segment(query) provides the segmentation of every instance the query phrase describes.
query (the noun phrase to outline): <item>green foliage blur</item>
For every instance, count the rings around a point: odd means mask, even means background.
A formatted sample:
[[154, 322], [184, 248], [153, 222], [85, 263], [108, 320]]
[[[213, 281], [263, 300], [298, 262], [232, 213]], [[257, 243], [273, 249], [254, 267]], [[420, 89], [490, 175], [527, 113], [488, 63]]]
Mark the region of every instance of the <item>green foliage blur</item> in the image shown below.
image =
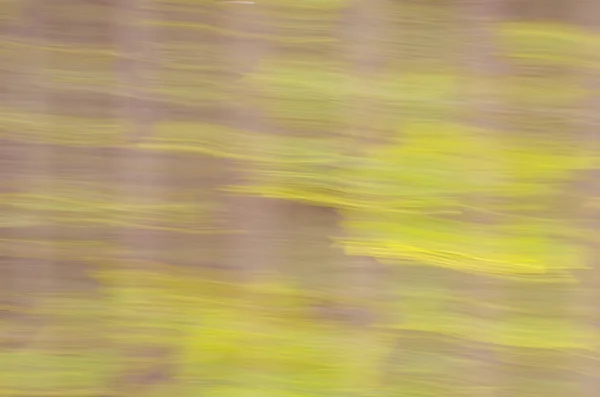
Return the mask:
[[[382, 39], [390, 59], [363, 86], [340, 54], [342, 30], [349, 0], [256, 0], [273, 31], [253, 34], [271, 48], [252, 70], [234, 79], [228, 75], [223, 41], [236, 35], [218, 19], [232, 3], [214, 1], [174, 0], [154, 2], [156, 18], [139, 23], [158, 31], [152, 63], [156, 73], [144, 90], [121, 86], [114, 69], [120, 60], [114, 26], [118, 9], [101, 1], [63, 1], [47, 6], [43, 42], [28, 42], [9, 29], [2, 33], [0, 56], [3, 86], [16, 97], [31, 89], [21, 75], [21, 63], [42, 58], [44, 66], [31, 66], [44, 87], [46, 110], [34, 109], [8, 95], [0, 97], [0, 229], [0, 396], [286, 396], [465, 396], [489, 387], [507, 390], [511, 396], [562, 396], [576, 389], [570, 367], [584, 356], [597, 356], [598, 330], [589, 280], [600, 270], [588, 265], [594, 235], [580, 218], [598, 198], [571, 189], [583, 173], [597, 168], [597, 154], [577, 130], [573, 108], [580, 108], [588, 92], [573, 76], [589, 65], [578, 49], [595, 52], [599, 39], [568, 22], [511, 21], [492, 26], [498, 53], [511, 65], [512, 74], [478, 82], [458, 66], [463, 39], [457, 34], [461, 10], [442, 2], [391, 2], [385, 15], [391, 27]], [[264, 200], [281, 221], [268, 232], [279, 253], [276, 276], [249, 283], [225, 265], [240, 230], [227, 221], [228, 203], [240, 197]], [[490, 84], [503, 101], [502, 129], [474, 127], [462, 116], [473, 104], [463, 99], [465, 84], [484, 92]], [[127, 140], [133, 121], [119, 119], [119, 92], [129, 89], [128, 99], [150, 102], [157, 113], [147, 134], [135, 141]], [[264, 123], [260, 129], [245, 128], [222, 116], [230, 106], [248, 106]], [[371, 259], [359, 281], [370, 293], [362, 295], [346, 280], [354, 262]], [[470, 377], [489, 361], [504, 378], [483, 386]], [[20, 19], [18, 0], [0, 0], [0, 16], [6, 25]], [[157, 163], [122, 182], [131, 158]], [[351, 117], [348, 107], [357, 99], [372, 106], [365, 117]], [[145, 190], [144, 177], [153, 175], [152, 194]], [[250, 97], [241, 97], [239, 87], [250, 87]], [[367, 279], [375, 273], [380, 279], [372, 286]], [[246, 174], [241, 183], [230, 174]]]

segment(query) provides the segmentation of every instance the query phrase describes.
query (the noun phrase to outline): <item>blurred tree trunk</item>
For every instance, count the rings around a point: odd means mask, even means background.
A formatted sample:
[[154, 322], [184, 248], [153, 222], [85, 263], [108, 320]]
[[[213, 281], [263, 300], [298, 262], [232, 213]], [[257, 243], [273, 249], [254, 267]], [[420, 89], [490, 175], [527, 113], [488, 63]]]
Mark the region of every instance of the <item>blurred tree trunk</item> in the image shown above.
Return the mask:
[[[270, 32], [266, 12], [259, 3], [220, 2], [222, 28], [227, 32], [221, 43], [225, 79], [222, 83], [226, 93], [222, 125], [227, 126], [232, 135], [227, 134], [230, 140], [224, 143], [236, 151], [265, 159], [265, 166], [249, 161], [230, 159], [226, 160], [223, 183], [227, 187], [246, 186], [256, 181], [258, 169], [268, 172], [268, 148], [271, 143], [271, 128], [257, 106], [259, 92], [248, 77], [271, 49], [264, 36]], [[276, 201], [241, 193], [225, 191], [220, 200], [224, 205], [221, 222], [223, 228], [233, 232], [224, 236], [223, 247], [226, 267], [233, 271], [233, 282], [240, 286], [237, 307], [240, 311], [239, 332], [248, 336], [261, 334], [264, 322], [269, 314], [268, 308], [273, 302], [263, 294], [263, 287], [273, 279], [281, 264], [278, 255], [280, 235], [277, 231], [280, 208]], [[260, 377], [274, 369], [256, 363], [262, 361], [263, 352], [271, 350], [263, 343], [269, 343], [262, 338], [260, 343], [253, 343], [245, 348], [241, 358], [242, 372], [231, 376], [239, 387], [255, 390]]]
[[5, 118], [4, 112], [8, 112], [16, 94], [15, 89], [17, 88], [15, 76], [17, 75], [17, 61], [15, 58], [16, 51], [14, 45], [19, 38], [22, 28], [22, 24], [18, 17], [19, 12], [24, 6], [22, 1], [16, 0], [5, 0], [0, 5], [0, 7], [5, 7], [2, 11], [2, 23], [0, 26], [0, 37], [3, 42], [4, 50], [0, 56], [1, 65], [0, 68], [0, 82], [2, 86], [0, 93], [0, 104], [2, 104], [2, 114]]
[[121, 0], [115, 16], [117, 23], [119, 45], [118, 78], [120, 105], [120, 118], [125, 128], [125, 135], [131, 137], [131, 141], [151, 134], [154, 129], [157, 119], [159, 108], [153, 105], [152, 89], [160, 54], [156, 50], [156, 29], [150, 24], [154, 20], [158, 4], [150, 0], [135, 0], [127, 1]]
[[[43, 134], [50, 126], [48, 110], [47, 88], [48, 60], [43, 47], [47, 45], [46, 34], [48, 13], [50, 9], [47, 3], [34, 0], [20, 2], [18, 16], [13, 29], [14, 37], [13, 58], [12, 62], [14, 78], [7, 88], [10, 100], [9, 117], [27, 118], [27, 130], [11, 131], [14, 139], [27, 141], [22, 157], [16, 159], [5, 182], [9, 191], [43, 194], [52, 186], [54, 180], [53, 169], [53, 151], [51, 146], [27, 142], [29, 137]], [[16, 234], [11, 238], [18, 239], [24, 238], [41, 241], [34, 251], [18, 248], [13, 252], [8, 254], [12, 259], [12, 273], [8, 276], [15, 299], [25, 306], [31, 301], [35, 293], [40, 294], [47, 293], [55, 281], [55, 251], [51, 242], [54, 234], [52, 229], [47, 225], [46, 213], [30, 213], [45, 226], [29, 228], [25, 233]]]
[[[158, 206], [165, 203], [169, 178], [167, 156], [161, 153], [139, 150], [130, 146], [121, 146], [118, 150], [120, 157], [114, 168], [117, 190], [116, 199], [120, 205], [125, 205], [121, 219], [123, 226], [118, 228], [119, 250], [117, 254], [121, 261], [122, 268], [143, 271], [165, 270], [158, 262], [158, 255], [170, 249], [167, 235], [152, 228], [158, 225], [153, 218]], [[120, 0], [115, 10], [119, 59], [117, 63], [119, 108], [119, 120], [122, 124], [125, 140], [130, 141], [152, 134], [155, 128], [158, 108], [152, 105], [155, 101], [152, 92], [159, 54], [156, 50], [160, 38], [152, 22], [159, 18], [159, 3], [152, 0]], [[144, 389], [169, 379], [170, 356], [162, 353], [169, 347], [137, 341], [139, 337], [159, 336], [165, 331], [149, 328], [140, 329], [131, 323], [136, 320], [117, 315], [125, 325], [119, 331], [126, 341], [119, 348], [126, 363], [132, 361], [131, 368], [124, 368], [125, 373], [119, 375], [112, 385], [113, 392], [117, 395], [130, 395], [139, 393]], [[136, 291], [137, 281], [133, 278], [120, 281], [119, 286], [126, 294], [139, 293], [137, 299], [126, 298], [123, 302], [116, 297], [114, 310], [118, 313], [122, 304], [125, 311], [138, 304], [150, 305], [161, 297], [144, 296], [149, 293]], [[134, 363], [150, 366], [140, 370]], [[161, 311], [158, 307], [154, 314], [155, 318], [160, 316]], [[140, 311], [147, 311], [151, 308], [140, 307]], [[154, 319], [155, 323], [163, 325], [160, 320]]]
[[[600, 360], [598, 354], [597, 336], [600, 329], [600, 311], [597, 303], [600, 298], [600, 239], [598, 235], [600, 228], [600, 169], [594, 168], [575, 175], [575, 182], [567, 187], [569, 196], [574, 197], [572, 203], [573, 220], [584, 232], [581, 244], [587, 251], [586, 264], [591, 270], [582, 273], [580, 280], [580, 295], [573, 310], [581, 311], [581, 326], [595, 339], [583, 341], [589, 346], [589, 351], [581, 352], [575, 365], [578, 372], [578, 378], [581, 396], [592, 396], [600, 390]], [[573, 2], [573, 20], [583, 31], [586, 41], [582, 43], [579, 67], [574, 72], [586, 95], [581, 103], [575, 104], [573, 118], [573, 133], [581, 138], [582, 152], [591, 154], [597, 159], [600, 155], [600, 73], [597, 68], [600, 61], [600, 52], [598, 51], [597, 38], [600, 33], [600, 3], [594, 0], [579, 0]]]
[[[226, 80], [222, 82], [227, 95], [227, 101], [224, 105], [223, 124], [231, 129], [239, 141], [224, 142], [235, 150], [242, 148], [248, 154], [263, 152], [270, 144], [270, 131], [267, 121], [260, 113], [256, 103], [259, 93], [246, 76], [268, 52], [268, 44], [265, 39], [257, 36], [266, 34], [267, 23], [264, 12], [259, 5], [233, 2], [223, 2], [220, 6], [222, 10], [222, 27], [228, 31], [222, 42], [222, 50]], [[244, 283], [258, 281], [272, 271], [274, 249], [272, 235], [278, 211], [275, 201], [234, 193], [227, 193], [223, 200], [226, 204], [224, 213], [225, 229], [234, 231], [225, 242], [226, 259], [227, 265], [236, 271], [240, 281]], [[228, 159], [225, 184], [233, 187], [246, 185], [255, 181], [256, 163]]]
[[[503, 19], [506, 5], [504, 0], [460, 0], [457, 15], [463, 46], [458, 61], [464, 74], [462, 79], [464, 100], [461, 104], [459, 119], [469, 128], [475, 128], [478, 133], [485, 135], [486, 146], [480, 148], [489, 158], [499, 158], [496, 150], [502, 146], [502, 134], [505, 129], [503, 114], [504, 107], [501, 96], [501, 88], [507, 75], [506, 65], [497, 57], [497, 24]], [[461, 365], [457, 368], [459, 379], [463, 378], [467, 385], [465, 389], [459, 392], [461, 396], [494, 397], [503, 395], [497, 346], [476, 341], [486, 334], [486, 327], [492, 330], [496, 322], [503, 320], [496, 314], [489, 313], [486, 304], [497, 303], [500, 297], [501, 282], [485, 276], [475, 277], [468, 275], [458, 275], [458, 283], [454, 285], [456, 295], [466, 299], [468, 307], [458, 309], [458, 316], [464, 317], [465, 313], [478, 325], [469, 329], [463, 352], [458, 354], [465, 359], [466, 368]], [[466, 206], [482, 209], [466, 221], [475, 226], [467, 226], [471, 232], [473, 245], [485, 244], [489, 239], [490, 229], [504, 220], [486, 214], [485, 209], [493, 209], [495, 199], [492, 192], [467, 198]], [[465, 177], [470, 178], [474, 187], [482, 184], [490, 186], [490, 181], [499, 180], [505, 176], [483, 172], [475, 161], [470, 169], [465, 170]]]
[[[151, 91], [153, 87], [152, 79], [156, 70], [157, 53], [153, 51], [157, 39], [155, 29], [148, 23], [156, 18], [156, 4], [151, 0], [122, 0], [116, 11], [119, 54], [118, 67], [119, 119], [124, 135], [132, 135], [141, 136], [151, 134], [155, 127], [155, 113], [158, 109], [150, 105], [152, 97]], [[164, 156], [159, 153], [138, 150], [130, 146], [123, 146], [118, 149], [121, 159], [114, 169], [120, 195], [116, 198], [128, 206], [123, 221], [130, 224], [140, 224], [139, 227], [127, 226], [120, 230], [120, 237], [125, 257], [150, 260], [154, 259], [156, 250], [162, 248], [161, 241], [157, 240], [157, 234], [140, 225], [153, 223], [149, 218], [154, 210], [144, 211], [144, 207], [161, 204], [164, 194], [164, 184], [167, 179]], [[145, 218], [141, 219], [140, 214], [144, 214]]]
[[[388, 0], [352, 0], [341, 18], [341, 55], [346, 68], [347, 83], [351, 93], [342, 115], [342, 149], [346, 158], [347, 167], [359, 169], [365, 166], [364, 159], [369, 148], [381, 143], [381, 137], [377, 135], [378, 118], [383, 117], [386, 104], [374, 98], [371, 93], [379, 84], [388, 64], [390, 51], [386, 46], [389, 41], [390, 27], [389, 13], [391, 5]], [[340, 365], [349, 364], [349, 372], [344, 385], [349, 395], [366, 395], [381, 387], [382, 371], [387, 371], [386, 365], [398, 365], [386, 362], [383, 352], [385, 347], [383, 326], [387, 324], [384, 307], [389, 298], [386, 294], [391, 286], [386, 284], [388, 280], [384, 266], [372, 258], [348, 256], [339, 251], [338, 292], [349, 308], [346, 316], [350, 340], [345, 342], [340, 340], [346, 347], [348, 359], [340, 361]], [[350, 186], [361, 182], [350, 179], [341, 182]], [[345, 231], [341, 229], [342, 237], [345, 237]]]

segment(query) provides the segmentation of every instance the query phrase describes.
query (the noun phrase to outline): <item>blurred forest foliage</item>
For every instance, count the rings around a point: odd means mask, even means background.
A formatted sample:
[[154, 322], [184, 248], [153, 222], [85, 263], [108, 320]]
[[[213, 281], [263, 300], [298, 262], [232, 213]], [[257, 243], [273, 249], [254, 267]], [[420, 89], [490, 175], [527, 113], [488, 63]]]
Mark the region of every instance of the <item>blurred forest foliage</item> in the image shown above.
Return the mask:
[[0, 396], [225, 396], [230, 397], [383, 396], [537, 396], [594, 395], [600, 388], [599, 311], [600, 269], [598, 169], [600, 8], [593, 0], [428, 0], [258, 0], [254, 3], [211, 0], [0, 0], [0, 391]]

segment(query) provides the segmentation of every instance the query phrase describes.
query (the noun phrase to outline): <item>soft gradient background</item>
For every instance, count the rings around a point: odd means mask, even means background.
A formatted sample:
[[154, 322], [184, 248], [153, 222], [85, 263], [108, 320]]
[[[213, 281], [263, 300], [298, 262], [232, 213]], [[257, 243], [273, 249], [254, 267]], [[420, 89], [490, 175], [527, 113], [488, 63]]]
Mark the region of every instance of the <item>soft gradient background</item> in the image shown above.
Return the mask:
[[209, 0], [0, 0], [0, 397], [160, 397], [535, 397], [596, 396], [600, 387], [600, 239], [600, 146], [600, 3], [595, 0], [259, 0], [253, 3]]

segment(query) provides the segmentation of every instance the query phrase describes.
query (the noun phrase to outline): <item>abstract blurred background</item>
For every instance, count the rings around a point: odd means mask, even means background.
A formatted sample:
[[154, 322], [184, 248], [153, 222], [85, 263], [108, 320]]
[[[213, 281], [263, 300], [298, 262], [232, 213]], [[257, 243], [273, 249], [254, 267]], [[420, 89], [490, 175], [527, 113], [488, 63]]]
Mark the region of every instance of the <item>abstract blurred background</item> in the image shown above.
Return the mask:
[[225, 397], [385, 397], [530, 397], [594, 396], [600, 388], [600, 155], [600, 3], [594, 0], [0, 0], [0, 397], [224, 396]]

